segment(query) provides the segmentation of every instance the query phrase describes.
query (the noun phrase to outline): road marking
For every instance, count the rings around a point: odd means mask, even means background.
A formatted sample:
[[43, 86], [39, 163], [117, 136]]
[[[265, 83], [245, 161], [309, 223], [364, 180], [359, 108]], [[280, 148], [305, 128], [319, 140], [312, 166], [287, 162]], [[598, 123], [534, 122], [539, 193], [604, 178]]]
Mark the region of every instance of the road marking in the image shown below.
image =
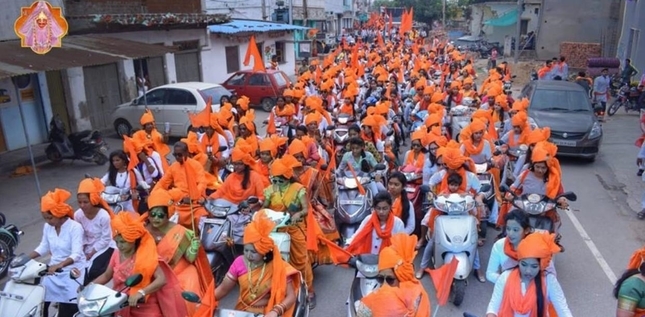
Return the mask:
[[610, 281], [612, 285], [616, 283], [617, 277], [601, 253], [587, 233], [582, 225], [577, 218], [570, 209], [566, 209], [565, 211], [577, 231], [590, 250], [603, 271]]

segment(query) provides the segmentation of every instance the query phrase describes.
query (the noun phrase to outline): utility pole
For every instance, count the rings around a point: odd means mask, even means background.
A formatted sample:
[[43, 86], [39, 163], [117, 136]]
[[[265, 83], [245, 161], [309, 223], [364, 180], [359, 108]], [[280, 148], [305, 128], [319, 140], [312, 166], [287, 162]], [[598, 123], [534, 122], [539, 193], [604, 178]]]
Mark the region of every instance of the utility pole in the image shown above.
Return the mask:
[[289, 0], [289, 4], [288, 11], [289, 11], [288, 16], [289, 19], [288, 20], [290, 25], [294, 24], [293, 23], [293, 0]]
[[446, 27], [446, 1], [448, 0], [442, 0], [442, 25], [445, 31]]
[[524, 4], [524, 0], [518, 0], [516, 28], [516, 32], [514, 49], [515, 49], [514, 59], [514, 63], [517, 63], [519, 59], [520, 53], [520, 48], [521, 26], [522, 16]]

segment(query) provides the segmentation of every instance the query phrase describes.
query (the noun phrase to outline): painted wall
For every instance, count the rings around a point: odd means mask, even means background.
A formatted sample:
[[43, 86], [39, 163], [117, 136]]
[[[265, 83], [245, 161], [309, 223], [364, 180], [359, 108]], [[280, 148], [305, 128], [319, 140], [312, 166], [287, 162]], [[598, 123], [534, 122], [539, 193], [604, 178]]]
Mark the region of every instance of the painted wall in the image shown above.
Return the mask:
[[[512, 2], [490, 2], [486, 3], [476, 4], [471, 6], [472, 10], [471, 17], [470, 30], [471, 34], [477, 36], [483, 31], [484, 33], [483, 37], [490, 42], [498, 42], [503, 43], [506, 36], [516, 37], [517, 28], [516, 23], [509, 26], [499, 27], [484, 25], [486, 21], [504, 16], [507, 13], [517, 9], [517, 4]], [[539, 15], [534, 12], [537, 7], [539, 13], [540, 5], [526, 3], [525, 9], [522, 13], [522, 19], [528, 20], [527, 32], [535, 31], [539, 23]]]
[[[240, 70], [252, 69], [252, 64], [244, 67], [243, 63], [248, 44], [248, 38], [238, 39], [228, 35], [211, 34], [210, 42], [211, 46], [202, 50], [202, 69], [204, 81], [211, 83], [222, 83], [232, 75], [232, 73], [227, 73], [225, 47], [228, 46], [239, 46], [238, 51]], [[293, 35], [290, 33], [277, 37], [270, 37], [268, 33], [256, 33], [256, 43], [263, 42], [263, 48], [271, 47], [272, 51], [268, 53], [262, 52], [265, 59], [265, 65], [270, 62], [270, 56], [275, 53], [275, 41], [293, 41]], [[294, 75], [296, 66], [295, 62], [294, 43], [285, 42], [286, 63], [279, 65], [279, 69], [286, 73], [289, 76]]]
[[[645, 70], [645, 1], [626, 1], [624, 10], [621, 36], [618, 44], [617, 53], [617, 57], [623, 61], [627, 58], [632, 58], [632, 63], [640, 72], [635, 79], [639, 79]], [[631, 42], [631, 51], [630, 48], [630, 40]], [[631, 32], [633, 28], [635, 32]]]
[[48, 131], [47, 132], [48, 125], [41, 100], [40, 91], [40, 87], [37, 74], [26, 75], [21, 77], [21, 85], [19, 91], [20, 96], [16, 96], [15, 86], [11, 79], [4, 79], [0, 80], [0, 120], [3, 134], [5, 139], [7, 150], [13, 150], [26, 147], [27, 143], [23, 126], [23, 119], [20, 114], [19, 101], [20, 100], [29, 137], [31, 144], [39, 144], [47, 141]]

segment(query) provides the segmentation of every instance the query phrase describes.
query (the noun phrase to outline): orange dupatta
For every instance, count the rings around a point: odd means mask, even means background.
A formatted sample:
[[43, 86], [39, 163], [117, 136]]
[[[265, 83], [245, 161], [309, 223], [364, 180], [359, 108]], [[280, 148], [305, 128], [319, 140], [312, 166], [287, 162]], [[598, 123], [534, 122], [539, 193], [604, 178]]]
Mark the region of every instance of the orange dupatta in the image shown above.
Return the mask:
[[[528, 315], [530, 317], [543, 317], [537, 315], [537, 294], [535, 282], [532, 280], [526, 290], [525, 294], [522, 294], [521, 281], [519, 270], [519, 268], [514, 268], [509, 275], [505, 285], [503, 298], [498, 316], [512, 316], [517, 313], [517, 314]], [[545, 300], [544, 313], [545, 317], [548, 310], [548, 298], [546, 292], [546, 280], [543, 274], [542, 278], [542, 285], [543, 297]]]
[[[271, 286], [273, 285], [272, 280], [275, 278], [280, 278], [267, 273], [273, 272], [275, 263], [273, 261], [266, 263], [265, 269], [261, 266], [252, 271], [247, 271], [247, 273], [239, 277], [238, 281], [240, 288], [240, 294], [235, 309], [258, 314], [266, 314], [277, 304], [284, 299], [276, 299], [278, 303], [270, 303], [264, 308], [253, 306], [256, 302], [272, 293]], [[300, 282], [300, 274], [289, 264], [281, 261], [285, 271], [284, 275], [287, 280], [290, 278], [294, 288], [297, 292]], [[287, 317], [292, 317], [295, 309], [295, 304], [291, 308], [287, 309], [282, 316]], [[251, 292], [252, 288], [257, 291], [254, 296]], [[263, 269], [266, 274], [260, 274]]]
[[403, 210], [403, 204], [401, 199], [400, 196], [394, 200], [391, 213], [395, 216], [401, 219]]
[[391, 241], [392, 231], [395, 219], [393, 213], [390, 213], [386, 222], [385, 229], [381, 229], [381, 225], [376, 212], [372, 212], [370, 221], [366, 225], [361, 231], [357, 232], [349, 246], [345, 249], [348, 252], [355, 255], [367, 253], [371, 253], [372, 247], [372, 238], [371, 236], [373, 231], [377, 232], [378, 237], [382, 239], [382, 243], [379, 251], [386, 247], [391, 245]]
[[425, 157], [425, 155], [421, 152], [418, 153], [416, 157], [415, 158], [415, 154], [413, 150], [411, 150], [407, 153], [405, 162], [403, 166], [409, 165], [413, 165], [414, 166], [418, 169], [422, 169], [424, 165]]

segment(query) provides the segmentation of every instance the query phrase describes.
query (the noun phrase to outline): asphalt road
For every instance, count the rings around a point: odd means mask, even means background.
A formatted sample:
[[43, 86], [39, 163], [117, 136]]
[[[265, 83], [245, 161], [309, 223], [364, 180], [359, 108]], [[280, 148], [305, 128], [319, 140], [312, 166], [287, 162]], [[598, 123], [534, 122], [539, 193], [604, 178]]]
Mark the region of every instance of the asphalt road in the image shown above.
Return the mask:
[[[574, 316], [612, 316], [615, 311], [615, 302], [611, 296], [613, 280], [622, 273], [632, 251], [643, 245], [645, 224], [635, 218], [635, 213], [643, 187], [639, 177], [635, 176], [634, 157], [637, 151], [632, 142], [639, 134], [637, 116], [619, 113], [605, 124], [605, 137], [601, 154], [595, 163], [589, 164], [562, 158], [564, 188], [578, 193], [578, 201], [571, 204], [571, 213], [561, 215], [563, 220], [562, 233], [567, 252], [557, 255], [555, 262], [558, 278], [561, 283]], [[17, 178], [0, 177], [0, 191], [2, 195], [2, 212], [6, 214], [8, 221], [19, 225], [26, 233], [16, 252], [28, 252], [34, 249], [40, 240], [43, 222], [39, 210], [39, 201], [31, 175]], [[345, 303], [354, 272], [350, 269], [331, 266], [315, 268], [315, 287], [318, 298], [318, 306], [311, 312], [310, 317], [344, 316], [346, 309]], [[39, 176], [43, 190], [50, 190], [57, 186], [75, 192], [84, 173], [100, 176], [106, 172], [107, 166], [96, 166], [80, 162], [55, 164], [45, 163], [39, 167]], [[460, 317], [464, 311], [484, 315], [493, 287], [490, 283], [481, 284], [471, 276], [463, 305], [458, 308], [450, 303], [440, 308], [437, 316]], [[497, 232], [490, 229], [487, 244], [480, 251], [483, 266], [487, 264], [490, 247]], [[436, 302], [435, 291], [427, 274], [422, 282], [430, 295], [434, 310]], [[235, 293], [221, 302], [223, 307], [233, 307], [237, 297]], [[112, 149], [121, 148], [121, 142], [114, 138], [107, 138]], [[258, 111], [258, 123], [266, 113]]]

